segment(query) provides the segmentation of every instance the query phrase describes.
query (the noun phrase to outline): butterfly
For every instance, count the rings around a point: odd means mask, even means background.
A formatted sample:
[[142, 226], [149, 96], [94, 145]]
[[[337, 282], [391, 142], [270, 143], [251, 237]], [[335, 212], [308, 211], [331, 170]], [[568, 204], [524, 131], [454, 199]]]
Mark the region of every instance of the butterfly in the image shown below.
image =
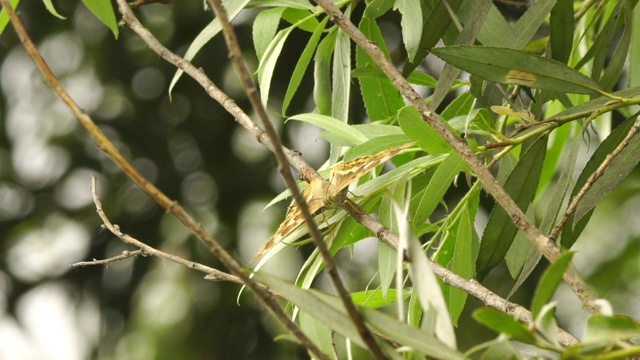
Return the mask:
[[[392, 158], [403, 150], [409, 148], [415, 144], [414, 142], [389, 148], [374, 155], [360, 157], [348, 162], [342, 162], [335, 165], [331, 171], [329, 181], [322, 178], [317, 178], [312, 181], [302, 194], [302, 196], [308, 207], [311, 214], [315, 213], [324, 207], [327, 200], [333, 198], [353, 182], [366, 174], [381, 164]], [[261, 256], [304, 223], [304, 217], [301, 210], [297, 205], [293, 205], [284, 220], [276, 231], [266, 243], [259, 249], [252, 262]]]

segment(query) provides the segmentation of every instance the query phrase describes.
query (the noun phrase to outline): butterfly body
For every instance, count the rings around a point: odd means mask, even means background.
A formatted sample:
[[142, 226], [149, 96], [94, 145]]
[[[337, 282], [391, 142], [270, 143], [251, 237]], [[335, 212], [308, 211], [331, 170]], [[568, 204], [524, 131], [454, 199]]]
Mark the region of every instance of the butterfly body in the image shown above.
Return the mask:
[[[329, 181], [321, 178], [317, 178], [312, 181], [302, 194], [302, 196], [308, 207], [311, 214], [314, 214], [325, 206], [326, 201], [333, 198], [353, 182], [396, 155], [402, 151], [414, 145], [414, 143], [409, 143], [387, 149], [379, 153], [372, 155], [360, 157], [348, 162], [342, 162], [337, 164], [332, 168]], [[301, 210], [297, 205], [293, 205], [284, 220], [276, 231], [268, 241], [260, 248], [252, 261], [254, 261], [304, 223], [304, 217]]]

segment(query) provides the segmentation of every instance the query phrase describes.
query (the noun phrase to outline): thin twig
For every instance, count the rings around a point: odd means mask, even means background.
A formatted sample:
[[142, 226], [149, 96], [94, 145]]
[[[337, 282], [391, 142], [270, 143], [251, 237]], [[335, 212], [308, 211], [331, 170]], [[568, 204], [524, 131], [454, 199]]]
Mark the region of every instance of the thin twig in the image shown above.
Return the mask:
[[75, 263], [70, 265], [70, 268], [74, 269], [79, 267], [96, 266], [96, 265], [101, 266], [106, 266], [112, 263], [129, 258], [133, 257], [142, 256], [147, 256], [143, 249], [139, 249], [141, 250], [129, 251], [125, 250], [119, 255], [109, 258], [100, 260], [94, 259], [91, 261], [84, 261]]
[[[447, 141], [469, 166], [481, 182], [486, 191], [491, 194], [507, 213], [518, 228], [525, 233], [547, 259], [553, 262], [560, 256], [560, 249], [539, 230], [506, 192], [495, 178], [464, 140], [455, 135], [440, 117], [432, 110], [386, 57], [377, 44], [369, 40], [335, 5], [331, 0], [313, 0], [321, 6], [334, 22], [358, 44], [375, 62], [398, 90], [420, 113], [422, 117], [441, 137]], [[571, 288], [590, 312], [597, 313], [597, 308], [593, 305], [596, 298], [594, 293], [571, 267], [564, 273], [564, 280]]]
[[629, 144], [631, 140], [640, 130], [640, 123], [636, 123], [631, 128], [625, 137], [611, 153], [606, 156], [604, 160], [600, 165], [589, 177], [583, 186], [573, 199], [567, 208], [563, 216], [554, 227], [549, 235], [549, 239], [555, 241], [559, 236], [566, 223], [575, 212], [581, 201], [588, 192], [593, 186], [599, 178], [603, 176], [606, 169], [610, 166], [612, 162]]
[[310, 234], [325, 264], [325, 269], [352, 322], [355, 326], [361, 338], [375, 359], [385, 359], [381, 350], [371, 332], [364, 322], [342, 281], [338, 272], [337, 266], [315, 222], [307, 204], [300, 192], [286, 160], [277, 132], [272, 125], [262, 104], [259, 92], [253, 81], [243, 56], [234, 30], [229, 21], [226, 11], [219, 0], [208, 0], [222, 26], [223, 33], [229, 52], [229, 56], [242, 83], [245, 91], [253, 107], [261, 121], [269, 137], [274, 144], [275, 154], [279, 170], [288, 188], [291, 192], [304, 218]]
[[[270, 293], [250, 278], [239, 263], [198, 223], [176, 202], [170, 199], [132, 167], [102, 132], [88, 114], [82, 110], [61, 85], [35, 47], [21, 21], [7, 0], [0, 0], [0, 3], [9, 16], [14, 27], [26, 50], [42, 73], [45, 83], [56, 93], [89, 133], [97, 142], [101, 149], [141, 188], [159, 204], [179, 220], [200, 239], [219, 260], [251, 290], [256, 294], [258, 299], [269, 309], [279, 321], [301, 341], [306, 348], [320, 358], [329, 359], [302, 331], [285, 313]], [[130, 8], [124, 0], [119, 0], [120, 8], [132, 15]]]

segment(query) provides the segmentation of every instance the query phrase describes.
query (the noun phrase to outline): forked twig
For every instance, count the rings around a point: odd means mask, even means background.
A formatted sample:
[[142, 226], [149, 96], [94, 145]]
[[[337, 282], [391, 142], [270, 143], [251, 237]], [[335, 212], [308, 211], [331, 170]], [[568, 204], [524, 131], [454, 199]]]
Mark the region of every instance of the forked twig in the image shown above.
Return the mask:
[[[133, 167], [115, 147], [98, 127], [90, 116], [79, 107], [62, 86], [45, 61], [35, 47], [21, 21], [7, 0], [0, 0], [1, 5], [7, 13], [15, 29], [27, 52], [42, 73], [45, 82], [65, 104], [90, 134], [97, 142], [100, 148], [140, 187], [159, 204], [172, 214], [200, 239], [219, 260], [251, 290], [256, 294], [259, 301], [269, 308], [276, 318], [303, 343], [306, 348], [320, 358], [329, 360], [329, 357], [320, 350], [285, 313], [270, 293], [250, 278], [239, 263], [176, 202], [170, 199], [137, 171]], [[129, 9], [125, 2], [124, 7]]]

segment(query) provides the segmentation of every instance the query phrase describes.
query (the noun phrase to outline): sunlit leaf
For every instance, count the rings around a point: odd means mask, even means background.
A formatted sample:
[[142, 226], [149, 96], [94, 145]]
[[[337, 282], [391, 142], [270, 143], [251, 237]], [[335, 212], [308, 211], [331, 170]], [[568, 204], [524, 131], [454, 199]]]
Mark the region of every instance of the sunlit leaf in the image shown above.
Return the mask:
[[421, 5], [422, 1], [406, 0], [396, 0], [394, 7], [394, 10], [398, 10], [402, 16], [401, 20], [402, 36], [409, 61], [412, 61], [416, 54], [419, 48], [421, 37], [421, 33], [415, 30], [422, 27], [423, 23]]
[[402, 109], [398, 112], [398, 121], [403, 131], [413, 140], [417, 142], [420, 147], [430, 154], [438, 154], [447, 153], [451, 150], [451, 146], [430, 126], [425, 122], [423, 120], [418, 111], [413, 106], [409, 106]]
[[83, 2], [92, 13], [111, 30], [113, 34], [116, 39], [118, 38], [119, 31], [117, 22], [111, 1], [97, 0], [83, 0]]
[[262, 59], [264, 53], [273, 39], [277, 31], [283, 13], [286, 8], [280, 7], [275, 8], [262, 11], [257, 15], [253, 23], [253, 42], [258, 60]]
[[473, 316], [479, 322], [496, 332], [504, 334], [512, 339], [528, 344], [534, 344], [536, 340], [535, 336], [527, 327], [527, 326], [521, 323], [509, 315], [492, 308], [483, 308], [474, 311]]
[[355, 128], [346, 123], [335, 118], [319, 114], [309, 113], [301, 114], [290, 117], [289, 120], [295, 120], [310, 123], [336, 135], [353, 145], [357, 145], [368, 140], [366, 136], [361, 133]]
[[[52, 0], [43, 0], [43, 2], [47, 10], [53, 15], [61, 19], [66, 19], [66, 18], [58, 13], [54, 6], [52, 2]], [[117, 33], [118, 32], [114, 33], [114, 34], [117, 39]], [[86, 5], [86, 0], [85, 3]]]
[[[1, 35], [6, 27], [6, 26], [9, 22], [9, 17], [7, 13], [3, 8], [0, 13], [0, 33]], [[16, 9], [20, 1], [21, 0], [9, 0], [9, 2], [14, 10]]]

